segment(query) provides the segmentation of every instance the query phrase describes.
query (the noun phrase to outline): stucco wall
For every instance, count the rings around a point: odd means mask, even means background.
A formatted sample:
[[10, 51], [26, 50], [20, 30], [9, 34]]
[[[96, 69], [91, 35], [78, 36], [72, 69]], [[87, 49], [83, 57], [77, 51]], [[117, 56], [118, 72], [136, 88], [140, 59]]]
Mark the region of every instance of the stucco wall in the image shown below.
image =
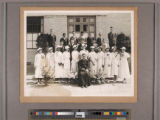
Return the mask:
[[57, 16], [53, 15], [55, 16], [44, 16], [44, 33], [50, 33], [50, 29], [53, 29], [53, 33], [56, 35], [57, 41], [56, 39], [56, 44], [59, 44], [59, 41], [62, 36], [63, 33], [67, 33], [67, 16]]
[[99, 35], [97, 34], [102, 33], [102, 35], [105, 41], [109, 40], [108, 39], [108, 35], [106, 35], [110, 32], [110, 28], [112, 25], [113, 29], [113, 33], [121, 33], [121, 32], [125, 33], [125, 34], [130, 36], [131, 32], [131, 19], [130, 14], [126, 13], [120, 14], [113, 13], [111, 14], [110, 14], [102, 16], [103, 15], [99, 16], [96, 16], [96, 34]]

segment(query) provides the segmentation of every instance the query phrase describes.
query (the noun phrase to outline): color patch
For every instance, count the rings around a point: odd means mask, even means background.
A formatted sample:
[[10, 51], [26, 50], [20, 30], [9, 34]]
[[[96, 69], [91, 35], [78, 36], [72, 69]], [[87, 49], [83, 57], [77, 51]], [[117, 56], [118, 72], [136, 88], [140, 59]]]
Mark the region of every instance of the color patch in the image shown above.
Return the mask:
[[50, 112], [44, 112], [44, 115], [50, 115]]
[[52, 115], [55, 115], [55, 112], [52, 112]]
[[117, 112], [117, 115], [121, 115], [121, 112]]
[[123, 112], [120, 112], [120, 115], [123, 115]]
[[112, 115], [115, 115], [115, 112], [112, 112]]
[[109, 112], [109, 115], [112, 115], [112, 112]]
[[110, 112], [104, 112], [104, 115], [110, 115]]
[[58, 115], [58, 112], [55, 112], [55, 115]]
[[52, 112], [49, 112], [49, 115], [52, 115]]
[[36, 112], [35, 115], [38, 116], [39, 114], [39, 112]]
[[106, 115], [109, 115], [109, 112], [106, 112]]

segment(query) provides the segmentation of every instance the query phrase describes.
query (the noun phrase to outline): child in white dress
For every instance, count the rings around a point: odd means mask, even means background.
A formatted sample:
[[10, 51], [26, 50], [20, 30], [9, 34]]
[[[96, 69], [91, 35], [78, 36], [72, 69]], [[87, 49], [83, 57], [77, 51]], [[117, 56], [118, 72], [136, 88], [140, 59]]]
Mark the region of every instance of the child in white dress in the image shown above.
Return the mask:
[[97, 60], [98, 58], [97, 63], [97, 79], [99, 79], [101, 83], [105, 83], [104, 82], [103, 78], [104, 79], [103, 77], [104, 65], [104, 52], [102, 51], [102, 47], [98, 47]]
[[57, 79], [62, 78], [63, 78], [64, 74], [63, 76], [63, 55], [61, 51], [61, 46], [57, 46], [55, 54], [55, 78], [59, 78]]
[[54, 58], [55, 56], [53, 52], [53, 48], [51, 46], [48, 50], [48, 53], [46, 55], [46, 61], [48, 65], [47, 64], [47, 69], [49, 78], [54, 78], [55, 66], [55, 59]]
[[103, 74], [104, 78], [111, 78], [112, 77], [111, 74], [111, 67], [112, 59], [112, 55], [109, 50], [111, 48], [107, 47], [105, 50], [104, 57], [104, 70]]
[[74, 49], [71, 54], [72, 54], [71, 68], [71, 71], [73, 74], [75, 78], [78, 72], [78, 66], [79, 56], [79, 52], [77, 50], [77, 46], [75, 45], [74, 44], [73, 49]]
[[97, 63], [98, 57], [97, 59], [97, 54], [94, 49], [96, 48], [93, 46], [90, 47], [91, 51], [89, 54], [89, 58], [90, 70], [90, 76], [91, 78], [95, 78], [97, 74]]
[[114, 79], [114, 81], [117, 81], [118, 77], [119, 67], [119, 62], [120, 56], [118, 52], [117, 53], [116, 48], [114, 45], [112, 48], [112, 54], [111, 52], [112, 56], [111, 70], [111, 74]]
[[128, 58], [131, 56], [126, 52], [126, 48], [124, 46], [123, 48], [122, 46], [120, 55], [119, 70], [119, 76], [118, 74], [119, 78], [123, 81], [127, 81], [125, 80], [128, 79], [130, 76], [129, 66], [128, 63]]
[[39, 79], [38, 80], [38, 84], [42, 82], [40, 81], [44, 78], [43, 75], [43, 71], [45, 64], [45, 56], [42, 52], [42, 48], [38, 48], [37, 50], [37, 54], [35, 56], [34, 66], [35, 68], [35, 78]]
[[97, 61], [97, 72], [98, 74], [102, 74], [103, 73], [104, 63], [104, 52], [103, 52], [101, 47], [98, 47], [98, 51], [97, 56], [98, 60]]
[[66, 78], [70, 78], [70, 57], [69, 46], [65, 46], [65, 51], [63, 52], [63, 56], [64, 70], [64, 76], [62, 77]]

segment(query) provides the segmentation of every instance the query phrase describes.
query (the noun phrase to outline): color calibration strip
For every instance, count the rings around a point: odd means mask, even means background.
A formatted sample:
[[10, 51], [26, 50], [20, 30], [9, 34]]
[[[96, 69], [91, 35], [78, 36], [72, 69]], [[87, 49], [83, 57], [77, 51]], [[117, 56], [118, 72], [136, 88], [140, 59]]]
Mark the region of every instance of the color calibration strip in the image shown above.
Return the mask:
[[100, 119], [107, 120], [130, 120], [130, 111], [128, 110], [104, 110], [100, 111], [99, 109], [99, 111], [93, 110], [88, 111], [86, 110], [79, 110], [71, 111], [67, 110], [61, 111], [63, 110], [58, 111], [54, 110], [45, 110], [41, 109], [43, 110], [30, 110], [29, 115], [29, 119], [27, 120], [57, 120], [55, 119], [62, 120], [60, 119], [73, 120], [71, 119], [75, 120], [75, 119], [79, 120], [83, 119], [92, 120], [102, 120]]
[[109, 115], [107, 116], [116, 115], [117, 116], [128, 115], [128, 112], [103, 112], [103, 115]]
[[35, 112], [35, 115], [38, 116], [43, 116], [41, 115], [50, 116], [61, 116], [70, 115], [74, 115], [74, 112]]

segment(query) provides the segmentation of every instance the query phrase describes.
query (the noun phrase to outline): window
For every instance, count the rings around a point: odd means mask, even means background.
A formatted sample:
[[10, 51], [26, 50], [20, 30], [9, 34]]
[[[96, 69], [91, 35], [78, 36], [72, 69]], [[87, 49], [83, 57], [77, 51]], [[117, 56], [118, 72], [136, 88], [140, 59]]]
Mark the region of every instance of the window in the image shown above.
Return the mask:
[[76, 32], [80, 32], [80, 25], [75, 25], [75, 30]]
[[68, 29], [67, 27], [68, 31], [68, 35], [69, 37], [72, 36], [72, 32], [75, 31], [77, 36], [81, 35], [80, 34], [80, 32], [84, 32], [84, 34], [88, 36], [90, 35], [96, 37], [96, 16], [68, 16], [68, 21], [67, 25], [68, 23]]
[[43, 21], [43, 17], [39, 17], [35, 16], [37, 17], [27, 17], [27, 38], [26, 36], [27, 42], [27, 48], [32, 48], [30, 49], [34, 48], [38, 48], [36, 46], [36, 41], [39, 34], [39, 33], [43, 32], [43, 25], [44, 27], [43, 23], [44, 25]]
[[86, 32], [88, 31], [88, 25], [83, 25], [83, 31]]

